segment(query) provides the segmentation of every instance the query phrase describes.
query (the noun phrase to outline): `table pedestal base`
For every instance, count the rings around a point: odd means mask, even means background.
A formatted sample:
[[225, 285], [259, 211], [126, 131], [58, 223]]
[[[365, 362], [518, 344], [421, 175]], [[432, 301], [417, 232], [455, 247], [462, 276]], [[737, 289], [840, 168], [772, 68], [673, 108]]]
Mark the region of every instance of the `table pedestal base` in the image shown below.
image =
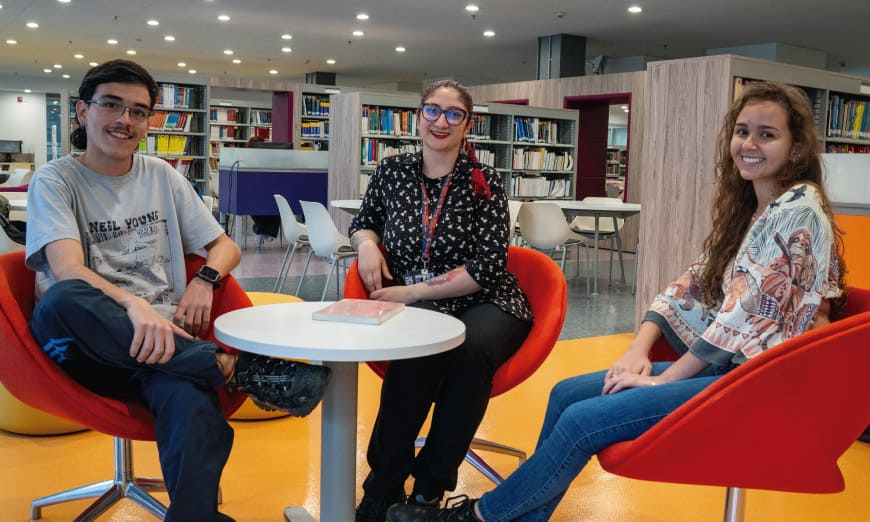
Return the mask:
[[287, 522], [316, 522], [316, 519], [307, 512], [304, 507], [298, 506], [291, 507], [287, 507], [284, 511], [284, 517]]

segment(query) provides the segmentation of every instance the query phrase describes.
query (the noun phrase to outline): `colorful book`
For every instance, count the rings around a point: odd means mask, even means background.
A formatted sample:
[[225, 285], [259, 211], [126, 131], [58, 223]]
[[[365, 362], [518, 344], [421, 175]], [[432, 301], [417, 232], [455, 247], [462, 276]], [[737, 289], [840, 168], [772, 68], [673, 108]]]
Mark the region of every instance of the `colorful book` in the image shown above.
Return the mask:
[[312, 312], [312, 319], [316, 320], [378, 325], [398, 314], [405, 309], [405, 304], [386, 301], [355, 299], [344, 299]]

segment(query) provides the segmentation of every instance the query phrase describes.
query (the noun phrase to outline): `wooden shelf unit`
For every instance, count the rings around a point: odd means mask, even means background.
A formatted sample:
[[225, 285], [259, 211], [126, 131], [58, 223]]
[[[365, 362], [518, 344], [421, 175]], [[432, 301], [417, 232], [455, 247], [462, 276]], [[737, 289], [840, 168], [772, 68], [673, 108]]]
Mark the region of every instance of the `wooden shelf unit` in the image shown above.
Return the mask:
[[217, 176], [218, 168], [218, 162], [221, 148], [230, 147], [244, 147], [252, 136], [259, 135], [267, 141], [271, 141], [271, 108], [262, 108], [238, 101], [212, 100], [212, 104], [209, 109], [209, 172], [213, 179]]

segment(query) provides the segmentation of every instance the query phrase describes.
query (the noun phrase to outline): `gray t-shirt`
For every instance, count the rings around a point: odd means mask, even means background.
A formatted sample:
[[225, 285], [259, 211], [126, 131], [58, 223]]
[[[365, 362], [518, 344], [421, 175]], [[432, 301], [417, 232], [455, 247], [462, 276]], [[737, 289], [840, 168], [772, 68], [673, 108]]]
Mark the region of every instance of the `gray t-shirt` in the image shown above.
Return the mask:
[[202, 202], [186, 178], [164, 161], [154, 157], [134, 154], [131, 171], [119, 177], [100, 175], [86, 167], [72, 156], [66, 156], [39, 167], [31, 180], [28, 192], [28, 219], [26, 249], [26, 265], [37, 273], [37, 295], [42, 295], [54, 282], [43, 248], [49, 243], [61, 239], [74, 239], [82, 244], [85, 265], [115, 285], [156, 305], [176, 305], [186, 287], [185, 254], [197, 251], [223, 234], [223, 230]]

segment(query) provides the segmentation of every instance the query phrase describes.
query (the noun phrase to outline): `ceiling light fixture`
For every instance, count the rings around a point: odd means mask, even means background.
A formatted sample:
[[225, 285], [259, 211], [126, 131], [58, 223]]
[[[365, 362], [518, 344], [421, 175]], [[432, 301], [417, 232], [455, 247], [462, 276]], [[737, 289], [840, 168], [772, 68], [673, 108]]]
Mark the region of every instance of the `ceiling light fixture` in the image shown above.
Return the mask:
[[642, 12], [642, 8], [639, 6], [634, 5], [629, 7], [628, 7], [627, 11], [630, 13], [634, 14], [638, 14]]
[[84, 55], [77, 53], [78, 54], [74, 54], [74, 58], [79, 60], [84, 58]]
[[55, 64], [52, 66], [56, 69], [61, 69], [63, 66], [60, 64]]
[[112, 45], [116, 45], [118, 44], [118, 40], [112, 38], [107, 40], [107, 44]]
[[8, 39], [7, 38], [6, 43], [10, 45], [14, 45], [18, 43], [17, 40], [12, 39]]
[[33, 92], [32, 91], [31, 89], [24, 89], [24, 91], [23, 92], [28, 94]]
[[132, 49], [128, 49], [127, 51], [126, 49], [126, 54], [131, 55], [136, 55], [137, 53], [136, 51]]
[[171, 42], [175, 41], [175, 37], [172, 35], [165, 35], [164, 38], [165, 41]]
[[495, 36], [495, 32], [492, 30], [486, 30], [483, 32], [483, 36], [486, 37], [493, 37]]
[[145, 23], [149, 26], [159, 26], [159, 21], [155, 19], [150, 19]]
[[195, 69], [192, 69], [188, 70], [188, 73], [191, 74], [196, 74], [197, 72], [197, 70]]
[[71, 78], [69, 74], [64, 74], [63, 73], [62, 78], [67, 79]]
[[326, 63], [330, 65], [334, 65], [336, 62], [336, 60], [331, 58], [326, 60]]
[[44, 71], [43, 72], [47, 73], [51, 73], [52, 71], [52, 69], [46, 68], [42, 70]]
[[224, 14], [220, 14], [217, 18], [218, 20], [222, 22], [226, 22], [230, 21], [230, 17], [228, 15]]
[[364, 32], [360, 30], [355, 30], [352, 32], [353, 36], [356, 36], [361, 37], [359, 36], [364, 36]]
[[178, 67], [183, 68], [187, 66], [188, 65], [184, 62], [178, 62], [177, 65]]
[[479, 7], [474, 4], [470, 4], [465, 7], [465, 10], [468, 12], [475, 13], [479, 11]]
[[94, 67], [95, 67], [99, 64], [96, 62], [89, 62], [89, 66]]
[[39, 24], [31, 21], [32, 22], [27, 22], [26, 25], [28, 28], [35, 29], [39, 27]]
[[241, 62], [241, 60], [237, 58], [234, 58], [232, 61], [232, 63], [236, 64], [240, 64]]
[[360, 13], [356, 15], [356, 19], [358, 20], [365, 21], [369, 19], [369, 15], [365, 13]]
[[288, 34], [282, 34], [281, 37], [281, 39], [286, 40], [290, 40], [293, 38], [292, 35]]
[[402, 46], [397, 46], [395, 49], [396, 52], [402, 53], [406, 52], [406, 48]]
[[230, 49], [227, 49], [223, 51], [223, 54], [228, 55], [233, 55], [234, 53], [234, 51]]
[[289, 53], [292, 52], [292, 48], [288, 47], [282, 47], [281, 50], [281, 52], [285, 53]]
[[58, 0], [58, 3], [67, 4], [71, 2], [71, 0]]
[[276, 75], [278, 74], [278, 70], [273, 69], [268, 71], [270, 75]]

